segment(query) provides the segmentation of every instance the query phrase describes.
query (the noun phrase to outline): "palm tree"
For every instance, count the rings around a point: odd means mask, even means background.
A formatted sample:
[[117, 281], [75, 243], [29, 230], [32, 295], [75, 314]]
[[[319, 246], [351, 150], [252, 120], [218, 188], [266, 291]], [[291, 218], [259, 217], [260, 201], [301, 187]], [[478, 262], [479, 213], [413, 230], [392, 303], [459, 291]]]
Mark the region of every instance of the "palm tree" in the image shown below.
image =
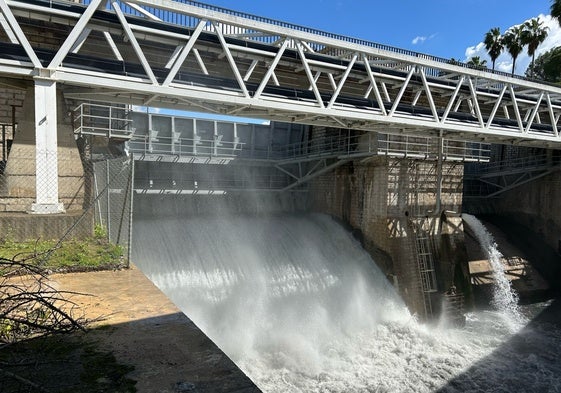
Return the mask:
[[523, 25], [511, 27], [505, 34], [503, 40], [505, 47], [511, 56], [513, 60], [512, 71], [512, 75], [514, 75], [516, 60], [518, 56], [522, 51], [524, 46], [522, 39]]
[[503, 50], [504, 46], [503, 42], [503, 38], [500, 32], [500, 28], [496, 27], [491, 29], [486, 34], [484, 39], [484, 43], [487, 51], [492, 61], [492, 70], [495, 71], [495, 63], [497, 58], [499, 57]]
[[469, 67], [477, 69], [483, 69], [487, 68], [487, 60], [480, 60], [482, 59], [478, 56], [473, 56], [475, 57], [470, 58], [467, 64]]
[[550, 12], [552, 17], [557, 19], [561, 27], [561, 0], [552, 0], [552, 2]]
[[547, 33], [548, 28], [537, 18], [534, 18], [530, 20], [525, 22], [523, 26], [522, 37], [522, 43], [528, 46], [527, 51], [529, 56], [532, 57], [531, 67], [532, 71], [533, 69], [535, 58], [535, 53], [540, 44], [547, 38], [548, 32]]

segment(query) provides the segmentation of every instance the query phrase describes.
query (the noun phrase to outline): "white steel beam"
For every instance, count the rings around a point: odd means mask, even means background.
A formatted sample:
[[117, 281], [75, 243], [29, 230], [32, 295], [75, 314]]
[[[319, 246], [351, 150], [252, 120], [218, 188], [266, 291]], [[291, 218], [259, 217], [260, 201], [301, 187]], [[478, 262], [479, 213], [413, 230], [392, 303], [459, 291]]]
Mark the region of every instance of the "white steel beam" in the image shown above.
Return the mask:
[[491, 125], [500, 106], [501, 105], [503, 96], [506, 91], [508, 86], [505, 84], [501, 90], [499, 96], [496, 100], [495, 104], [489, 116], [486, 127], [488, 129]]
[[546, 95], [547, 104], [548, 106], [548, 110], [550, 117], [551, 122], [553, 129], [554, 135], [558, 137], [559, 136], [559, 132], [557, 126], [557, 121], [552, 107], [550, 95], [548, 92]]
[[355, 53], [352, 58], [350, 62], [337, 87], [330, 101], [327, 106], [328, 109], [333, 107], [333, 106], [337, 99], [351, 71], [359, 55]]
[[423, 67], [420, 67], [419, 71], [427, 97], [429, 104], [429, 106], [436, 122], [438, 123], [440, 121], [439, 118], [434, 101], [432, 97], [431, 91], [429, 86], [427, 82], [426, 76]]
[[175, 61], [168, 74], [163, 84], [165, 86], [169, 85], [173, 80], [177, 74], [184, 62], [189, 53], [194, 46], [197, 39], [208, 21], [201, 20], [187, 43], [186, 43], [178, 57]]
[[544, 92], [541, 92], [541, 93], [532, 112], [530, 117], [529, 117], [525, 131], [526, 135], [528, 133], [535, 118], [537, 114], [542, 100], [544, 95]]
[[261, 95], [265, 88], [269, 80], [273, 74], [289, 43], [289, 39], [285, 39], [277, 54], [263, 78], [256, 92], [255, 91], [254, 99], [258, 99]]
[[[411, 78], [415, 71], [415, 67], [412, 67], [409, 72], [396, 98], [393, 103], [392, 107], [388, 115], [388, 116], [392, 117], [394, 114], [408, 85]], [[389, 95], [388, 98], [389, 100]]]
[[24, 49], [31, 62], [32, 62], [35, 68], [42, 68], [42, 65], [18, 23], [5, 0], [0, 0], [0, 9], [5, 18], [9, 24], [13, 32]]
[[524, 129], [522, 120], [519, 109], [518, 104], [514, 90], [513, 84], [509, 84], [509, 89], [514, 112], [515, 112], [516, 120], [518, 124], [520, 132], [520, 133], [524, 133]]
[[110, 33], [108, 32], [103, 32], [103, 34], [113, 53], [115, 57], [118, 61], [123, 61], [123, 58], [118, 49]]
[[[446, 121], [449, 114], [456, 99], [465, 79], [465, 76], [461, 76], [459, 81], [458, 81], [455, 89], [451, 96], [447, 106], [440, 121], [442, 124]], [[461, 101], [460, 99], [458, 102], [458, 106]], [[457, 109], [454, 110], [457, 111]]]
[[121, 9], [118, 1], [114, 0], [111, 3], [114, 10], [117, 15], [122, 26], [128, 38], [148, 77], [153, 84], [159, 84], [152, 70], [150, 65], [139, 44], [126, 19]]
[[198, 63], [201, 70], [205, 75], [209, 75], [209, 73], [199, 52], [197, 48], [193, 48], [192, 50]]
[[[75, 43], [79, 38], [86, 27], [91, 18], [97, 9], [102, 3], [102, 0], [92, 0], [78, 21], [74, 26], [72, 30], [65, 41], [55, 55], [49, 64], [48, 68], [53, 70], [59, 67], [64, 59], [70, 51]], [[5, 0], [0, 0], [1, 3]]]
[[318, 106], [321, 108], [325, 107], [320, 93], [315, 82], [314, 77], [308, 64], [304, 53], [302, 44], [300, 42], [296, 42], [297, 49], [302, 63], [306, 74], [317, 101]]
[[471, 102], [473, 106], [480, 125], [480, 127], [484, 128], [485, 126], [484, 122], [480, 108], [477, 95], [477, 92], [472, 79], [471, 77], [468, 77], [468, 84], [471, 92], [471, 96], [472, 98]]
[[12, 44], [19, 44], [19, 42], [11, 27], [2, 13], [0, 13], [0, 24], [8, 37], [8, 38]]
[[[377, 103], [383, 115], [387, 115], [387, 113], [379, 90], [369, 62], [366, 56], [363, 53], [362, 57], [368, 76], [370, 83], [370, 87], [373, 89]], [[388, 94], [386, 88], [386, 95]], [[389, 102], [389, 95], [388, 100]], [[385, 89], [385, 84], [384, 87]]]
[[218, 37], [225, 55], [232, 70], [240, 88], [245, 97], [249, 97], [249, 93], [245, 84], [235, 61], [230, 51], [220, 27], [217, 23], [213, 21], [212, 24]]

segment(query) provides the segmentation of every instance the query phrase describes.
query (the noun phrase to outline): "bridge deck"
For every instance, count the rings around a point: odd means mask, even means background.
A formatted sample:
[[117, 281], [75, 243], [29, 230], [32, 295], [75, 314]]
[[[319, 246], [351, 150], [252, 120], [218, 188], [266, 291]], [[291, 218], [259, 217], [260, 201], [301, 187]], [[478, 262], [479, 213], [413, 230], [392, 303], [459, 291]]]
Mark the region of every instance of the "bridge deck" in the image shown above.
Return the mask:
[[156, 106], [271, 119], [281, 121], [424, 136], [441, 135], [458, 139], [557, 147], [560, 141], [561, 88], [499, 73], [467, 68], [460, 64], [450, 64], [443, 59], [323, 32], [187, 1], [132, 0], [125, 2], [111, 2], [113, 8], [106, 10], [97, 9], [105, 2], [98, 0], [86, 1], [90, 5], [66, 1], [0, 1], [5, 29], [0, 36], [0, 74], [13, 78], [47, 77], [64, 86], [66, 98]]

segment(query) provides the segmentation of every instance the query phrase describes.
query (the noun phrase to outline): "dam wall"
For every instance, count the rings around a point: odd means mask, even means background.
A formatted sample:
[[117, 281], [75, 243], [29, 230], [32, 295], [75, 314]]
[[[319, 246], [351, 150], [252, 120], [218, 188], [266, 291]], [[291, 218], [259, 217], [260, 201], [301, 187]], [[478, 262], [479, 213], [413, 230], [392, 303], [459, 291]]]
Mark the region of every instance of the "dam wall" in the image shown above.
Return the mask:
[[[454, 162], [444, 163], [442, 168], [444, 175], [440, 195], [441, 203], [437, 203], [437, 185], [436, 162], [382, 157], [376, 157], [363, 161], [354, 161], [313, 181], [310, 187], [309, 202], [311, 210], [330, 214], [346, 222], [388, 278], [398, 287], [401, 294], [412, 311], [422, 314], [426, 313], [424, 302], [429, 302], [434, 313], [439, 306], [441, 295], [453, 285], [459, 288], [464, 288], [467, 274], [461, 219], [456, 213], [461, 211], [463, 164]], [[434, 264], [435, 281], [431, 292], [423, 294], [418, 247], [419, 225], [428, 237], [428, 244]]]
[[556, 250], [561, 251], [561, 211], [558, 206], [558, 201], [561, 200], [561, 172], [557, 172], [520, 186], [515, 189], [506, 192], [499, 198], [493, 199], [487, 204], [490, 208], [484, 213], [492, 213], [507, 216], [530, 229], [532, 232], [543, 238], [548, 245]]

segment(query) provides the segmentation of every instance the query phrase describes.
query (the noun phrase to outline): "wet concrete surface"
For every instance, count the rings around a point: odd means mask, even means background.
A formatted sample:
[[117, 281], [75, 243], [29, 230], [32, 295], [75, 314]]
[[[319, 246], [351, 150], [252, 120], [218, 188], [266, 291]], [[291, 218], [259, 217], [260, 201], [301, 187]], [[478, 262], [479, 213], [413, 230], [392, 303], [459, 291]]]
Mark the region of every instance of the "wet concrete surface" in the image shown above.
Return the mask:
[[181, 392], [261, 392], [250, 379], [162, 293], [135, 266], [128, 270], [52, 275], [52, 285], [60, 290], [81, 293], [72, 296], [72, 300], [80, 307], [74, 311], [75, 317], [81, 314], [89, 320], [93, 321], [87, 336], [99, 343], [100, 348], [111, 351], [120, 363], [132, 365], [136, 368], [127, 377], [137, 381], [138, 392], [154, 393]]

